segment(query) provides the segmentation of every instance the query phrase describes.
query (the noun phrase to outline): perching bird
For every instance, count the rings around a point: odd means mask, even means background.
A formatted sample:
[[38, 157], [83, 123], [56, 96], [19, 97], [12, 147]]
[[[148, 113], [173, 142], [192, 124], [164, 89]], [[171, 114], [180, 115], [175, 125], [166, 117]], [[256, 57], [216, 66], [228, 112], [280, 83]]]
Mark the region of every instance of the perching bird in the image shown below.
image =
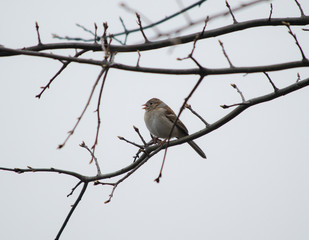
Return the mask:
[[[161, 138], [168, 138], [172, 127], [177, 118], [177, 117], [173, 110], [161, 100], [156, 98], [152, 98], [143, 105], [145, 110], [144, 119], [146, 125], [151, 134], [156, 137]], [[188, 131], [184, 124], [178, 119], [176, 123], [172, 133], [170, 137], [180, 138], [188, 135]], [[193, 141], [189, 141], [188, 143], [202, 158], [206, 158], [205, 154], [197, 144]]]

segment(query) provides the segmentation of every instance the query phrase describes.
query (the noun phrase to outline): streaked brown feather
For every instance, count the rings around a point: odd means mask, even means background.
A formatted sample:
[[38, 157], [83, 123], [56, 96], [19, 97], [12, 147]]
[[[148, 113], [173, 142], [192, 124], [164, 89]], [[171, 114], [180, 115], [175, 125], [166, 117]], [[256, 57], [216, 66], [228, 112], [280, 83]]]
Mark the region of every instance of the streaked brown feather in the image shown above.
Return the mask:
[[[177, 118], [177, 116], [171, 108], [166, 105], [166, 110], [165, 114], [168, 119], [174, 124]], [[176, 127], [181, 130], [184, 134], [185, 135], [183, 136], [188, 135], [188, 131], [184, 124], [178, 119], [175, 127]]]

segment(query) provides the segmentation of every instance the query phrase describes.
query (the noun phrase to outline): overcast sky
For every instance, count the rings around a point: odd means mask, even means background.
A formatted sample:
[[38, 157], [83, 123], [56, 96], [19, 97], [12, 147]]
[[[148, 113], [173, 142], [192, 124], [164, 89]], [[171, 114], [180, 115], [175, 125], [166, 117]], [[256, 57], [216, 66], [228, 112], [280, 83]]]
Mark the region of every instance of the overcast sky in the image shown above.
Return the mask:
[[[196, 140], [209, 159], [202, 159], [186, 144], [170, 148], [160, 184], [153, 182], [159, 172], [164, 152], [155, 156], [116, 189], [112, 202], [105, 204], [112, 187], [89, 185], [88, 189], [64, 231], [61, 239], [150, 239], [222, 239], [281, 240], [309, 238], [309, 133], [309, 87], [275, 100], [250, 108], [235, 119], [214, 132]], [[96, 174], [95, 165], [89, 165], [90, 154], [78, 145], [84, 140], [90, 147], [93, 143], [96, 131], [96, 118], [97, 92], [77, 130], [62, 150], [57, 150], [57, 145], [62, 143], [80, 115], [87, 100], [94, 82], [100, 71], [98, 67], [76, 64], [71, 64], [54, 82], [39, 100], [35, 97], [62, 65], [54, 60], [24, 56], [13, 57], [0, 58], [0, 102], [1, 116], [0, 125], [1, 167], [51, 167], [71, 170], [91, 176]], [[136, 142], [140, 140], [131, 126], [136, 125], [146, 139], [150, 138], [144, 123], [142, 105], [150, 98], [157, 97], [163, 100], [177, 112], [197, 80], [197, 76], [170, 76], [127, 72], [112, 69], [109, 73], [103, 94], [101, 109], [102, 124], [98, 146], [96, 152], [103, 173], [111, 172], [130, 164], [137, 149], [117, 139], [119, 135]], [[110, 34], [123, 30], [119, 17], [123, 19], [128, 29], [137, 27], [135, 15], [120, 7], [121, 1], [73, 1], [3, 0], [0, 18], [1, 33], [0, 44], [14, 48], [37, 45], [35, 21], [39, 23], [42, 43], [65, 41], [53, 39], [52, 35], [92, 38], [90, 34], [77, 27], [77, 23], [93, 30], [93, 22], [97, 23], [101, 35], [103, 22], [108, 22]], [[0, 176], [0, 239], [54, 239], [77, 196], [80, 188], [70, 198], [66, 197], [77, 182], [75, 178], [52, 173], [29, 173], [20, 175], [1, 171]], [[234, 66], [254, 66], [279, 63], [301, 59], [301, 55], [285, 26], [252, 29], [198, 42], [195, 56], [204, 67], [229, 67], [217, 40], [222, 41]], [[229, 84], [236, 83], [247, 99], [270, 93], [273, 89], [263, 74], [245, 75], [239, 74], [230, 76], [213, 76], [207, 77], [190, 101], [191, 106], [211, 124], [231, 111], [220, 108], [221, 104], [232, 104], [241, 101], [239, 94]], [[140, 65], [150, 67], [181, 68], [196, 67], [190, 60], [178, 62], [177, 57], [186, 57], [193, 47], [191, 43], [173, 48], [141, 53]], [[154, 22], [179, 10], [178, 1], [170, 0], [144, 1], [136, 0], [126, 2]], [[278, 88], [282, 88], [296, 81], [298, 71], [303, 79], [309, 76], [308, 68], [269, 73]], [[224, 0], [210, 0], [188, 13], [193, 20], [226, 10]], [[273, 17], [300, 16], [294, 0], [273, 0]], [[234, 14], [239, 21], [269, 17], [269, 3], [263, 3]], [[184, 111], [181, 118], [191, 133], [202, 129], [204, 124], [188, 111]], [[307, 56], [309, 56], [309, 33], [292, 26]], [[135, 66], [138, 57], [136, 53], [116, 55], [115, 61]], [[164, 32], [186, 23], [185, 18], [180, 17], [159, 27]], [[209, 23], [208, 29], [231, 24], [233, 20], [228, 16]], [[143, 41], [140, 32], [129, 36], [128, 43], [139, 43]], [[309, 15], [309, 1], [299, 0], [305, 12]], [[84, 57], [102, 59], [102, 53], [91, 54]], [[199, 25], [183, 34], [200, 31], [203, 27]], [[237, 6], [244, 1], [230, 0], [230, 6]], [[182, 1], [186, 7], [195, 1]], [[150, 38], [153, 31], [145, 31]]]

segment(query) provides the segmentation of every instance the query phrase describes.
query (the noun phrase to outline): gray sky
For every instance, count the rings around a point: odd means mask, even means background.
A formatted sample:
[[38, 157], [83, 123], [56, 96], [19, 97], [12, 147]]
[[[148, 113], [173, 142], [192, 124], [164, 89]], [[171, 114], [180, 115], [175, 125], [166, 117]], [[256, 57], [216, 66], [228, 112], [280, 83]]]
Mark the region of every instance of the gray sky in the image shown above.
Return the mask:
[[[203, 160], [186, 144], [169, 149], [161, 183], [157, 184], [153, 181], [158, 175], [164, 153], [157, 155], [117, 188], [111, 203], [105, 204], [112, 188], [105, 186], [90, 186], [63, 233], [62, 239], [94, 239], [99, 237], [112, 240], [125, 239], [282, 239], [309, 239], [309, 166], [308, 157], [309, 87], [281, 98], [250, 108], [228, 124], [196, 141], [205, 152], [209, 159]], [[43, 95], [40, 101], [34, 97], [62, 65], [57, 61], [40, 58], [20, 56], [0, 59], [1, 159], [1, 167], [52, 167], [71, 170], [87, 175], [96, 175], [95, 165], [89, 165], [90, 155], [78, 145], [83, 141], [92, 146], [96, 131], [96, 108], [98, 92], [75, 133], [62, 151], [56, 149], [57, 145], [63, 142], [83, 109], [100, 68], [72, 63]], [[138, 143], [139, 139], [131, 126], [135, 125], [148, 140], [149, 135], [144, 123], [141, 105], [154, 96], [160, 98], [177, 111], [197, 80], [197, 76], [169, 76], [110, 70], [102, 98], [101, 134], [96, 152], [103, 173], [114, 171], [130, 164], [137, 149], [117, 139], [119, 135]], [[65, 197], [78, 182], [74, 178], [51, 173], [16, 174], [7, 172], [0, 172], [1, 199], [0, 212], [0, 239], [54, 239], [78, 194], [80, 188], [70, 198]], [[137, 27], [135, 15], [127, 12], [119, 6], [120, 1], [58, 1], [46, 2], [33, 0], [23, 1], [11, 0], [2, 2], [3, 11], [0, 16], [1, 28], [1, 44], [7, 47], [23, 47], [37, 44], [35, 21], [39, 23], [42, 43], [59, 42], [50, 35], [92, 37], [74, 25], [78, 23], [90, 28], [96, 21], [102, 34], [102, 21], [108, 21], [110, 33], [123, 31], [119, 17], [123, 18], [128, 28]], [[222, 40], [234, 66], [250, 66], [272, 64], [301, 59], [301, 55], [285, 27], [270, 27], [249, 30], [198, 42], [195, 57], [206, 67], [229, 67], [217, 40]], [[263, 74], [246, 75], [208, 76], [190, 101], [191, 106], [211, 124], [230, 111], [218, 107], [223, 104], [231, 104], [241, 101], [240, 97], [229, 83], [236, 83], [247, 99], [269, 93], [273, 90]], [[175, 58], [188, 56], [193, 43], [172, 48], [142, 53], [140, 66], [174, 68], [196, 67], [190, 60], [179, 62]], [[179, 8], [176, 1], [148, 1], [136, 0], [130, 1], [129, 6], [140, 11], [154, 22], [174, 12]], [[269, 74], [280, 89], [296, 81], [298, 71], [303, 79], [309, 77], [309, 70], [304, 68]], [[299, 16], [299, 11], [293, 0], [273, 1], [273, 17]], [[189, 15], [194, 19], [225, 10], [225, 1], [211, 0], [194, 10]], [[269, 17], [269, 3], [265, 3], [235, 14], [238, 21]], [[188, 111], [184, 111], [181, 118], [191, 133], [203, 128], [203, 124]], [[309, 35], [300, 28], [291, 27], [297, 35], [305, 53], [309, 56]], [[136, 53], [116, 55], [115, 61], [135, 66], [138, 57]], [[233, 23], [229, 16], [209, 23], [209, 29]], [[161, 27], [167, 31], [186, 21], [182, 16]], [[129, 43], [142, 42], [141, 34], [129, 35]], [[305, 12], [309, 15], [309, 1], [299, 0]], [[101, 59], [102, 53], [84, 55], [85, 57]], [[237, 6], [241, 1], [229, 1], [231, 6]], [[190, 32], [200, 31], [203, 26], [198, 26]], [[186, 7], [194, 1], [182, 1]]]

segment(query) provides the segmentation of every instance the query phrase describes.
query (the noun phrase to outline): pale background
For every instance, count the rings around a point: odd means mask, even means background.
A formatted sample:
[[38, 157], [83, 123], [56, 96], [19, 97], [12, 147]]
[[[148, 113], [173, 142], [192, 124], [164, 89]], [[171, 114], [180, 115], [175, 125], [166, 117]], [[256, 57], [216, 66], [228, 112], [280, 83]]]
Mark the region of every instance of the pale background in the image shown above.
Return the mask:
[[[309, 233], [309, 136], [308, 132], [309, 112], [309, 87], [273, 101], [250, 108], [228, 124], [196, 141], [206, 153], [208, 160], [201, 159], [187, 144], [169, 149], [161, 183], [157, 184], [153, 181], [159, 173], [163, 152], [157, 155], [117, 188], [111, 203], [104, 204], [112, 188], [106, 186], [90, 186], [63, 233], [62, 239], [215, 239], [309, 239]], [[78, 145], [84, 140], [90, 147], [93, 143], [96, 129], [96, 100], [93, 101], [79, 127], [64, 149], [57, 151], [57, 145], [62, 143], [83, 109], [100, 68], [72, 63], [43, 95], [40, 101], [34, 97], [62, 65], [58, 61], [24, 56], [0, 58], [0, 136], [0, 167], [52, 167], [71, 170], [87, 175], [96, 175], [95, 165], [89, 165], [90, 155]], [[112, 69], [108, 76], [102, 99], [102, 120], [101, 133], [96, 153], [104, 173], [114, 171], [131, 163], [137, 148], [118, 140], [118, 134], [138, 143], [138, 138], [131, 126], [136, 125], [149, 141], [148, 132], [144, 124], [141, 105], [153, 97], [159, 97], [177, 111], [196, 81], [198, 76], [171, 76], [126, 72]], [[0, 239], [54, 239], [77, 196], [80, 188], [70, 198], [65, 197], [77, 182], [74, 178], [52, 173], [31, 173], [19, 175], [8, 172], [0, 172]], [[78, 23], [91, 29], [96, 21], [102, 34], [102, 21], [108, 21], [111, 33], [123, 30], [119, 20], [120, 15], [130, 29], [137, 27], [135, 15], [124, 11], [119, 5], [120, 1], [29, 1], [5, 0], [1, 5], [0, 25], [1, 33], [0, 44], [9, 47], [23, 47], [37, 44], [35, 21], [39, 23], [43, 43], [58, 42], [50, 35], [54, 33], [64, 36], [92, 37], [74, 25]], [[234, 66], [249, 66], [271, 64], [302, 59], [292, 38], [285, 27], [269, 27], [248, 30], [198, 42], [198, 47], [195, 56], [205, 67], [229, 67], [218, 43], [218, 39], [222, 40]], [[241, 75], [207, 77], [189, 102], [210, 124], [231, 111], [221, 109], [219, 105], [240, 102], [240, 97], [229, 83], [236, 83], [247, 99], [272, 92], [272, 88], [263, 74]], [[141, 66], [175, 68], [196, 67], [190, 60], [181, 62], [174, 60], [178, 57], [185, 57], [191, 51], [192, 43], [183, 46], [142, 53]], [[154, 22], [180, 9], [175, 0], [148, 1], [135, 0], [128, 3], [132, 8], [139, 10]], [[303, 78], [309, 77], [309, 70], [305, 68], [269, 74], [278, 87], [284, 87], [296, 81], [298, 71]], [[195, 19], [227, 9], [224, 0], [211, 0], [191, 11], [190, 16]], [[273, 17], [299, 16], [299, 11], [293, 0], [274, 0]], [[235, 14], [238, 21], [269, 17], [269, 3], [264, 3]], [[201, 129], [204, 125], [188, 111], [185, 111], [181, 118], [191, 133]], [[309, 56], [309, 33], [293, 27], [305, 52]], [[132, 65], [136, 65], [137, 53], [116, 55], [115, 61]], [[210, 23], [209, 28], [232, 24], [231, 17], [226, 17]], [[162, 26], [163, 30], [171, 29], [186, 21], [182, 16]], [[142, 42], [141, 34], [129, 35], [129, 43]], [[309, 1], [300, 0], [305, 13], [309, 14]], [[102, 53], [84, 57], [102, 59]], [[241, 1], [231, 1], [230, 6], [237, 6]], [[195, 1], [182, 1], [186, 7]], [[190, 31], [201, 31], [202, 25]], [[151, 36], [151, 31], [146, 31], [147, 36]]]

